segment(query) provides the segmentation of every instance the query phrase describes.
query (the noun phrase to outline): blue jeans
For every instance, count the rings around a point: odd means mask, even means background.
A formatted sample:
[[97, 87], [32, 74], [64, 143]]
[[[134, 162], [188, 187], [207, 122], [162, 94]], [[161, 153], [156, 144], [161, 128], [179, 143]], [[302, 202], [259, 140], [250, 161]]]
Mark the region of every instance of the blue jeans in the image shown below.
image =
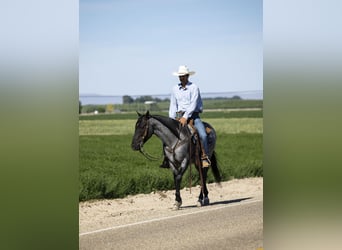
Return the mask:
[[194, 125], [197, 130], [197, 131], [199, 135], [200, 139], [202, 142], [204, 149], [205, 153], [209, 158], [209, 151], [207, 138], [207, 134], [205, 128], [205, 127], [198, 114], [199, 113], [194, 113], [191, 118], [194, 120]]

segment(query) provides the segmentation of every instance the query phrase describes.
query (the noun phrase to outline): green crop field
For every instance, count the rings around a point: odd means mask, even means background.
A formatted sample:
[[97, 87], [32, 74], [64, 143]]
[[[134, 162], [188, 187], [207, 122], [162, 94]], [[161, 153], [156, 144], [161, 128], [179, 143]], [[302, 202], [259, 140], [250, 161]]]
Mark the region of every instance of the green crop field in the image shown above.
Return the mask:
[[[236, 109], [234, 110], [243, 109], [262, 109], [263, 105], [263, 100], [241, 100], [229, 99], [203, 99], [203, 105], [207, 111], [212, 110], [216, 110], [221, 109], [219, 110]], [[143, 103], [139, 102], [128, 103], [124, 104], [110, 104], [109, 106], [111, 110], [119, 113], [122, 112], [131, 112], [138, 111], [142, 112], [148, 109], [154, 112], [165, 112], [168, 110], [170, 103], [169, 101], [159, 101], [152, 105], [147, 105]], [[101, 113], [108, 109], [107, 105], [85, 105], [81, 107], [82, 113], [93, 113], [94, 110], [98, 110]], [[125, 117], [126, 115], [120, 116]], [[106, 118], [109, 119], [109, 117]]]
[[[162, 158], [158, 161], [150, 161], [138, 152], [131, 150], [131, 141], [137, 116], [135, 112], [126, 114], [119, 114], [92, 116], [80, 116], [79, 125], [79, 160], [80, 164], [79, 171], [79, 201], [106, 198], [119, 198], [130, 194], [147, 193], [157, 190], [174, 189], [172, 172], [168, 169], [159, 168]], [[251, 115], [250, 111], [244, 111], [245, 115], [239, 114], [238, 118], [221, 112], [208, 112], [202, 116], [204, 121], [208, 122], [215, 128], [217, 135], [216, 151], [223, 180], [256, 176], [263, 176], [262, 145], [263, 126], [262, 111], [257, 115]], [[145, 144], [145, 150], [155, 156], [162, 156], [162, 143], [155, 135]], [[199, 184], [199, 177], [197, 171], [193, 168], [191, 177], [193, 186]], [[182, 187], [189, 185], [189, 170], [183, 177]], [[214, 181], [211, 171], [209, 171], [209, 183]]]

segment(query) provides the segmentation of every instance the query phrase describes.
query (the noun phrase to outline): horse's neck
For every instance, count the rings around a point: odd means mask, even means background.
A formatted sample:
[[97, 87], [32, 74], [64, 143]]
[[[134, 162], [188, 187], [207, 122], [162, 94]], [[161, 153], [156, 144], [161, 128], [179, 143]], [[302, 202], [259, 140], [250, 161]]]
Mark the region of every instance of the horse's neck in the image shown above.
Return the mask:
[[174, 146], [178, 139], [166, 126], [159, 121], [155, 119], [150, 119], [150, 125], [153, 127], [153, 131], [156, 136], [161, 139], [164, 145], [170, 147]]

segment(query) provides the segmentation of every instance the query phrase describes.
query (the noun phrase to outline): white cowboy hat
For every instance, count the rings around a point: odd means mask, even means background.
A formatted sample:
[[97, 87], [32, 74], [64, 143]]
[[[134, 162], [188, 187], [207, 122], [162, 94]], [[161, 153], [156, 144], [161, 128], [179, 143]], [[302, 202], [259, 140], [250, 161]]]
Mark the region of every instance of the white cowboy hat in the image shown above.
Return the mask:
[[173, 72], [173, 75], [176, 76], [191, 75], [195, 74], [195, 71], [188, 71], [190, 70], [186, 67], [188, 66], [181, 65], [183, 66], [179, 66], [178, 72]]

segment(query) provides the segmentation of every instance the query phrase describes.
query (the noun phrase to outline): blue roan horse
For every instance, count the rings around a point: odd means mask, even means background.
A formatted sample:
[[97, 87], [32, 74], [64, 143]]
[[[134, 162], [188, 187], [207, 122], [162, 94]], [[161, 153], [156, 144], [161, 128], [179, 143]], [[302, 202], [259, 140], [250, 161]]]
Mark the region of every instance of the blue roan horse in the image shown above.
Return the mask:
[[[148, 111], [143, 115], [138, 113], [139, 117], [135, 126], [135, 131], [131, 145], [133, 150], [138, 150], [143, 153], [143, 146], [148, 140], [154, 134], [161, 139], [164, 145], [164, 154], [168, 159], [170, 164], [169, 164], [174, 176], [175, 190], [175, 200], [174, 209], [179, 209], [182, 203], [182, 200], [180, 194], [180, 188], [182, 177], [190, 163], [194, 163], [201, 177], [201, 191], [199, 196], [197, 205], [200, 206], [209, 204], [208, 191], [206, 185], [206, 181], [208, 168], [202, 168], [201, 161], [197, 158], [202, 155], [197, 146], [196, 147], [192, 138], [192, 134], [187, 126], [183, 126], [176, 120], [164, 116], [152, 115], [151, 116]], [[211, 162], [211, 166], [216, 182], [220, 182], [221, 178], [217, 163], [215, 152], [216, 134], [214, 129], [209, 124], [204, 122], [205, 127], [211, 128], [208, 134], [209, 158]]]

